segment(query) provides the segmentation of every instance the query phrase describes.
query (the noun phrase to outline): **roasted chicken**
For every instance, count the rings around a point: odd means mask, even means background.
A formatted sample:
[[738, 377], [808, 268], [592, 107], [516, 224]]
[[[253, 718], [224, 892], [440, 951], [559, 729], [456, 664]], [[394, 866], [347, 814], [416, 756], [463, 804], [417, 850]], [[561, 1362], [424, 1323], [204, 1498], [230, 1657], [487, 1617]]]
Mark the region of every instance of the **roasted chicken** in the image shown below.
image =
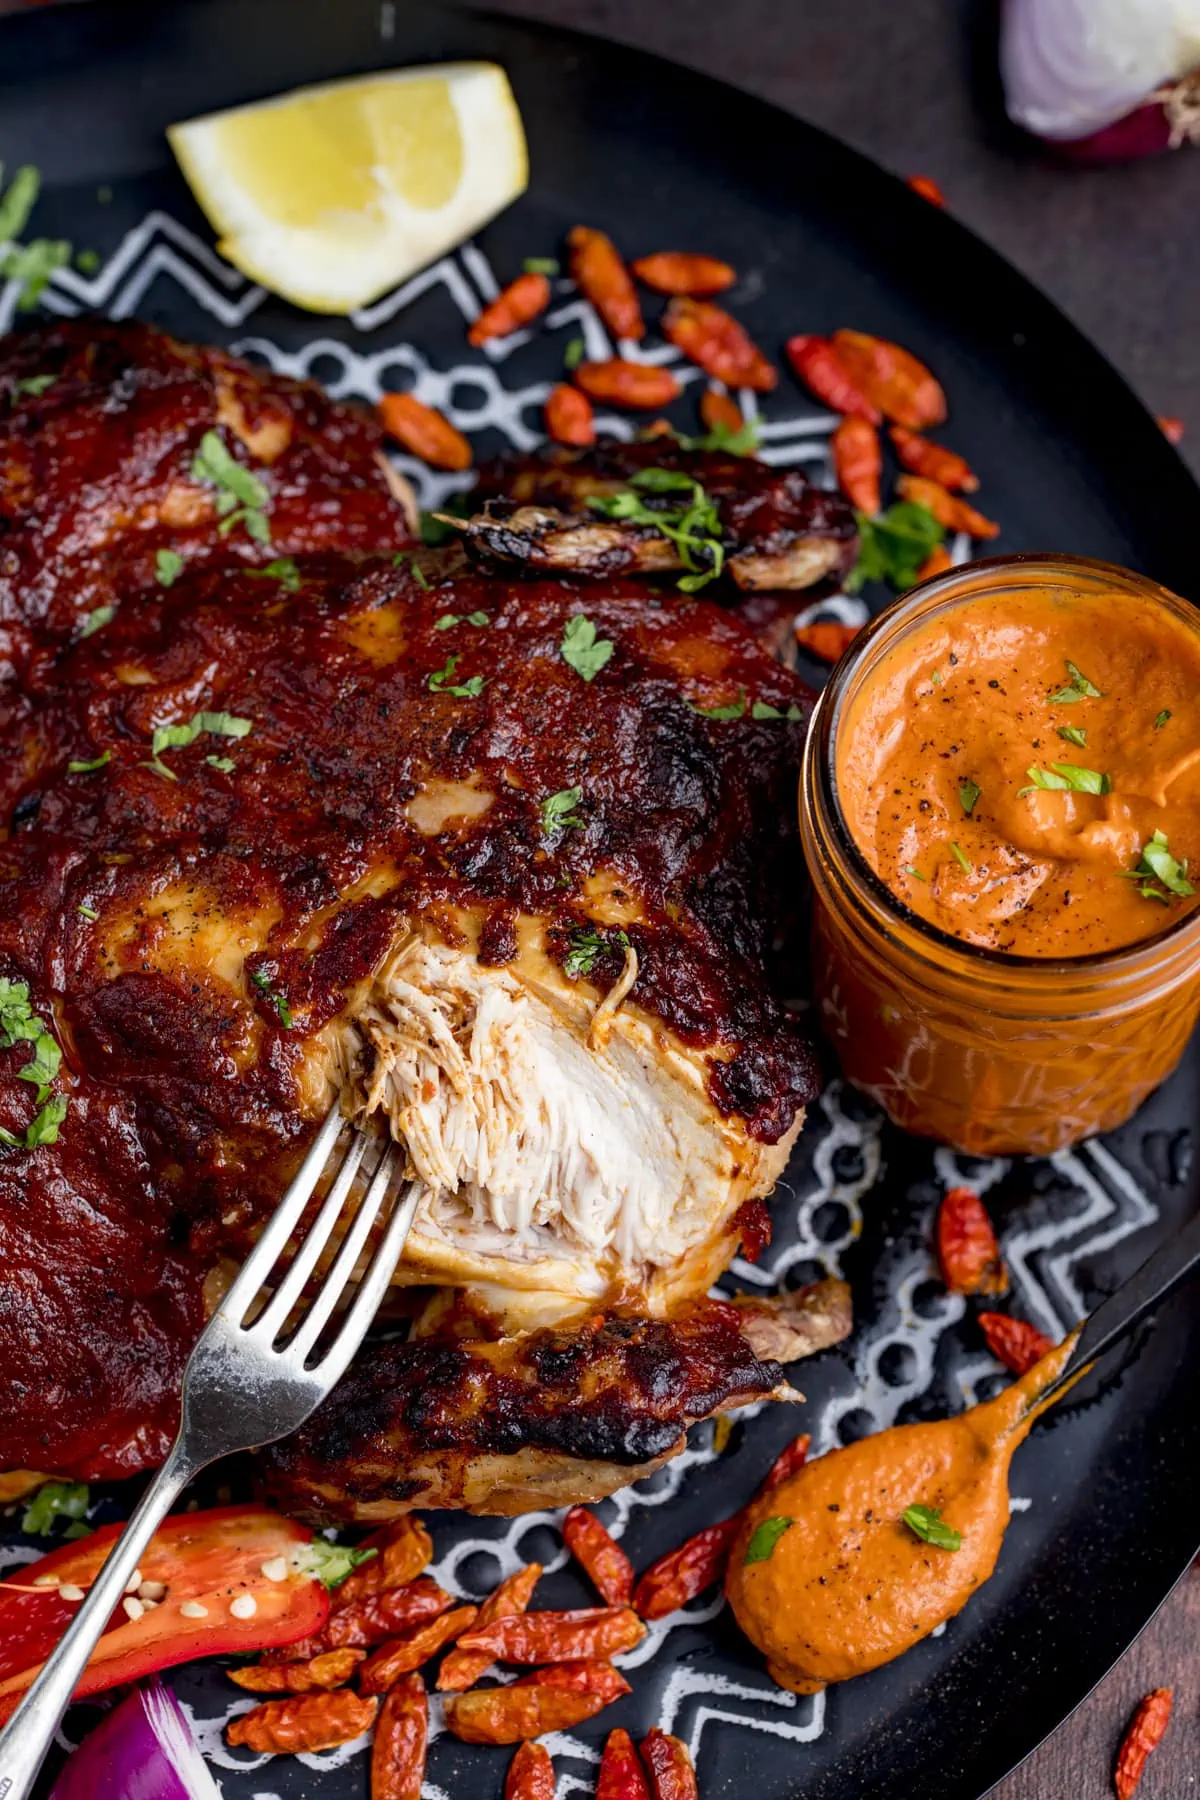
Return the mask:
[[665, 434], [626, 443], [609, 439], [581, 451], [552, 446], [530, 455], [501, 458], [483, 467], [471, 498], [483, 504], [464, 526], [469, 552], [495, 566], [606, 579], [618, 574], [684, 574], [685, 579], [726, 572], [743, 594], [791, 592], [843, 577], [855, 563], [858, 538], [853, 512], [841, 495], [815, 487], [799, 468], [774, 469], [752, 457], [711, 449], [694, 449]]
[[[157, 583], [160, 551], [184, 564], [207, 560], [262, 563], [304, 552], [398, 550], [410, 541], [416, 521], [411, 495], [382, 454], [381, 431], [368, 411], [334, 403], [319, 387], [254, 368], [221, 350], [185, 345], [137, 322], [114, 323], [90, 318], [64, 321], [0, 341], [0, 680], [13, 667], [29, 673], [36, 646], [67, 641], [109, 606]], [[263, 493], [263, 506], [246, 505], [256, 489], [203, 455], [205, 435], [211, 431]]]
[[[325, 437], [311, 390], [287, 387], [289, 416], [308, 418], [291, 494], [286, 450], [272, 465], [230, 419], [216, 379], [184, 432], [130, 418], [122, 470], [156, 469], [146, 546], [118, 530], [104, 556], [51, 567], [4, 590], [12, 665], [0, 696], [0, 1268], [0, 1467], [102, 1476], [153, 1465], [173, 1431], [181, 1364], [203, 1320], [335, 1095], [355, 1118], [402, 1140], [423, 1196], [395, 1290], [410, 1335], [370, 1347], [298, 1443], [271, 1464], [279, 1487], [340, 1518], [420, 1500], [496, 1511], [609, 1490], [676, 1449], [694, 1418], [786, 1388], [781, 1359], [845, 1335], [844, 1295], [825, 1286], [774, 1319], [701, 1299], [760, 1216], [818, 1082], [813, 1047], [781, 1002], [780, 962], [804, 884], [794, 821], [797, 760], [810, 697], [727, 612], [627, 583], [503, 582], [430, 552], [395, 555], [407, 523], [375, 469], [372, 433], [331, 408]], [[173, 534], [159, 500], [189, 474], [208, 433], [266, 489], [267, 542], [226, 510]], [[36, 493], [9, 511], [21, 556], [74, 544], [65, 491], [53, 517]], [[144, 334], [151, 371], [180, 359], [224, 371], [228, 360]], [[10, 377], [11, 443], [44, 445], [20, 416], [53, 393], [17, 394]], [[303, 492], [335, 554], [299, 556]], [[56, 327], [0, 360], [49, 372]], [[350, 549], [376, 508], [386, 556], [347, 555]], [[113, 430], [137, 374], [112, 376]], [[122, 356], [137, 361], [136, 327], [121, 327]], [[181, 559], [162, 581], [154, 544]]]

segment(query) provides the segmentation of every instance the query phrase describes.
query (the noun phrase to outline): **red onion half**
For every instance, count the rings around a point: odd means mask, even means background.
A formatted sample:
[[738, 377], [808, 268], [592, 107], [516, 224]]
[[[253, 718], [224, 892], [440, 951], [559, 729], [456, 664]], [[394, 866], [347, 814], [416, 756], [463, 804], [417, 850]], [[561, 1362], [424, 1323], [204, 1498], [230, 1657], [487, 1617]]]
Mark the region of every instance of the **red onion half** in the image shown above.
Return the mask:
[[184, 1714], [173, 1694], [155, 1678], [131, 1693], [107, 1715], [72, 1754], [53, 1789], [49, 1800], [221, 1800], [220, 1792], [202, 1758]]
[[1001, 42], [1001, 66], [1009, 115], [1013, 121], [1067, 155], [1086, 162], [1126, 160], [1200, 141], [1200, 0], [1005, 0]]

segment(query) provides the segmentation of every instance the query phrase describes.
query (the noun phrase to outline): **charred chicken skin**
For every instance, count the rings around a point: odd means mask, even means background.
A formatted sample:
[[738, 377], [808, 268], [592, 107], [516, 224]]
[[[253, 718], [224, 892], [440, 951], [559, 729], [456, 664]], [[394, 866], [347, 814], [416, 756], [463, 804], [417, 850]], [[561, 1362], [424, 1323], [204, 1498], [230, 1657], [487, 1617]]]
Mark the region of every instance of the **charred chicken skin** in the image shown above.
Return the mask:
[[[13, 668], [28, 674], [37, 648], [70, 640], [104, 609], [157, 582], [159, 551], [183, 562], [260, 563], [304, 552], [399, 549], [410, 541], [415, 520], [409, 495], [382, 455], [382, 436], [369, 412], [334, 403], [318, 386], [258, 370], [223, 351], [183, 344], [139, 323], [77, 319], [6, 338], [0, 344], [0, 677]], [[262, 486], [262, 506], [246, 506], [246, 484], [202, 453], [215, 430], [230, 459]]]
[[[750, 456], [688, 448], [666, 435], [629, 442], [609, 440], [579, 451], [553, 445], [532, 455], [501, 458], [483, 468], [472, 497], [483, 505], [464, 527], [469, 553], [499, 566], [517, 566], [532, 572], [606, 578], [622, 574], [702, 573], [714, 563], [706, 537], [721, 544], [721, 564], [743, 594], [791, 592], [842, 578], [856, 561], [858, 538], [853, 512], [841, 495], [814, 487], [800, 469], [774, 469]], [[676, 522], [689, 501], [689, 489], [701, 491], [713, 511], [690, 547], [655, 524], [655, 517]]]
[[[810, 697], [726, 612], [617, 581], [596, 585], [486, 579], [435, 557], [318, 555], [248, 567], [218, 528], [171, 581], [137, 589], [129, 562], [112, 615], [84, 636], [70, 626], [71, 582], [11, 590], [12, 631], [38, 652], [0, 693], [0, 1147], [0, 1467], [102, 1477], [153, 1465], [174, 1430], [180, 1369], [196, 1333], [330, 1103], [403, 1142], [423, 1197], [394, 1290], [412, 1337], [370, 1347], [273, 1479], [332, 1517], [394, 1509], [419, 1479], [421, 1502], [498, 1510], [607, 1491], [677, 1448], [690, 1421], [783, 1388], [782, 1359], [845, 1335], [845, 1304], [822, 1290], [802, 1332], [700, 1300], [758, 1218], [818, 1084], [812, 1045], [780, 1003], [776, 950], [790, 930], [803, 879], [794, 819], [797, 759]], [[212, 390], [206, 430], [259, 473]], [[442, 1381], [436, 1437], [423, 1438], [422, 1396]], [[356, 488], [334, 473], [325, 523]]]

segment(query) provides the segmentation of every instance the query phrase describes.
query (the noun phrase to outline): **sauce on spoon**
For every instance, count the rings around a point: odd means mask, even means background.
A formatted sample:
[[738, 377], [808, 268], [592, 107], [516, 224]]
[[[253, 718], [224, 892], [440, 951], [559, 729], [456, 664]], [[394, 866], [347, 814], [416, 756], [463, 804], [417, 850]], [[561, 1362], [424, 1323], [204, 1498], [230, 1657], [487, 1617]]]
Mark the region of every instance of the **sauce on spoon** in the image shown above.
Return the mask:
[[741, 1628], [767, 1658], [769, 1672], [780, 1685], [805, 1694], [865, 1672], [897, 1657], [957, 1613], [993, 1572], [1009, 1517], [1008, 1473], [1012, 1455], [1038, 1416], [1060, 1393], [1042, 1399], [1070, 1357], [1077, 1332], [997, 1397], [958, 1416], [935, 1422], [894, 1427], [818, 1458], [751, 1504], [731, 1553], [725, 1591]]

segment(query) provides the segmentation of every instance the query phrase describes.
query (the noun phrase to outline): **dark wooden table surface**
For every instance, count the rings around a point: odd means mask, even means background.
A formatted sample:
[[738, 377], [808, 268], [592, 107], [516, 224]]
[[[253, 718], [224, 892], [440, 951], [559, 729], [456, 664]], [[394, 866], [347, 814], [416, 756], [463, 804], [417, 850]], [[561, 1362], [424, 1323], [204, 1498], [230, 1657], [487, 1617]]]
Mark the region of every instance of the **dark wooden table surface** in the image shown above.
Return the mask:
[[[1077, 170], [1055, 165], [1004, 127], [996, 97], [992, 9], [971, 0], [678, 0], [658, 7], [641, 0], [489, 0], [497, 10], [587, 30], [652, 50], [734, 82], [822, 126], [900, 174], [927, 173], [940, 181], [952, 209], [1047, 292], [1116, 365], [1155, 413], [1181, 416], [1187, 429], [1182, 451], [1200, 474], [1200, 151], [1109, 170]], [[991, 1800], [1094, 1800], [1111, 1794], [1111, 1765], [1125, 1725], [1141, 1694], [1158, 1685], [1176, 1686], [1176, 1716], [1138, 1791], [1138, 1800], [1191, 1800], [1200, 1793], [1200, 1564], [1104, 1683], [1040, 1751], [995, 1791]]]

